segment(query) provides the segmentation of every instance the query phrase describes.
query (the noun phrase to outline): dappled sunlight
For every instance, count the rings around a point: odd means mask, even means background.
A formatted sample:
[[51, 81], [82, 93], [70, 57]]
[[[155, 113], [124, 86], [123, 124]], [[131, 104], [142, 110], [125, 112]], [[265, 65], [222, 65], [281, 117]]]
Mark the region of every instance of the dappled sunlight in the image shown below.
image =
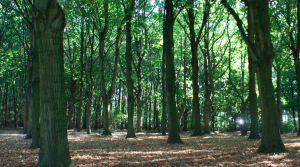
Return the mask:
[[[289, 134], [283, 134], [283, 140], [286, 146], [290, 151], [289, 153], [275, 154], [256, 154], [260, 141], [248, 141], [247, 137], [241, 136], [237, 133], [212, 133], [208, 135], [194, 137], [190, 137], [191, 133], [182, 133], [181, 138], [184, 144], [168, 144], [167, 141], [168, 136], [163, 136], [159, 134], [141, 132], [136, 134], [137, 138], [126, 139], [126, 132], [113, 132], [111, 136], [104, 136], [100, 131], [96, 131], [89, 135], [84, 132], [74, 132], [74, 130], [69, 130], [68, 133], [70, 156], [72, 161], [75, 166], [299, 166], [300, 146], [300, 140], [293, 135]], [[0, 162], [0, 166], [4, 166], [4, 162], [9, 163], [9, 166], [17, 166], [11, 163], [21, 166], [35, 166], [38, 160], [38, 155], [39, 149], [28, 149], [32, 140], [24, 140], [25, 135], [14, 132], [10, 132], [0, 134], [0, 156], [6, 160]]]

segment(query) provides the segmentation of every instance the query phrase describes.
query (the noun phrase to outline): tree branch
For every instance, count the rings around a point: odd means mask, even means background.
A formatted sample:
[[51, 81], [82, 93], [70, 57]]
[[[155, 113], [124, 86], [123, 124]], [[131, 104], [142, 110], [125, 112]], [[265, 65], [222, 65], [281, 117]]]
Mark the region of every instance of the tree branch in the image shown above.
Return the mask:
[[223, 5], [234, 18], [235, 19], [239, 30], [242, 38], [244, 40], [250, 51], [254, 61], [257, 61], [257, 58], [255, 53], [254, 50], [253, 44], [251, 44], [246, 34], [242, 24], [242, 21], [237, 14], [233, 9], [227, 2], [227, 0], [221, 0], [222, 5]]

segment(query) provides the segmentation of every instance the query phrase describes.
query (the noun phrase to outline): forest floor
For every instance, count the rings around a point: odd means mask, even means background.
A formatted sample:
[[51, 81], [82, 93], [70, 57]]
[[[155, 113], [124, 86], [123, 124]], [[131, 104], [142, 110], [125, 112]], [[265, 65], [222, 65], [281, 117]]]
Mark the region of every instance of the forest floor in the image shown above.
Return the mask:
[[[191, 132], [183, 132], [180, 137], [185, 144], [177, 144], [171, 145], [167, 144], [167, 136], [162, 136], [157, 133], [136, 133], [137, 138], [131, 139], [125, 139], [126, 131], [114, 132], [111, 137], [102, 136], [100, 131], [93, 131], [91, 135], [87, 135], [85, 131], [79, 133], [72, 130], [68, 131], [69, 146], [71, 159], [74, 166], [183, 166], [275, 166], [300, 166], [300, 138], [296, 138], [296, 133], [287, 133], [282, 135], [283, 142], [290, 152], [278, 154], [257, 154], [256, 151], [261, 141], [251, 141], [247, 140], [247, 136], [240, 136], [238, 132], [224, 133], [213, 133], [199, 137], [190, 137]], [[35, 166], [38, 160], [38, 155], [39, 149], [28, 149], [32, 140], [25, 140], [25, 135], [21, 133], [23, 129], [17, 128], [0, 128], [0, 166]]]

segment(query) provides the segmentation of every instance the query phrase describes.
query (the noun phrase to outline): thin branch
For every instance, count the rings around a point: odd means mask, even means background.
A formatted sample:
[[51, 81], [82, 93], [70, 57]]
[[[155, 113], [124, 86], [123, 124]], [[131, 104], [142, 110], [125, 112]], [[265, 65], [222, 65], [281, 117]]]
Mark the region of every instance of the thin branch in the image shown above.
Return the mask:
[[228, 3], [227, 0], [221, 0], [221, 2], [223, 5], [234, 18], [235, 19], [239, 30], [242, 38], [245, 42], [252, 54], [251, 54], [253, 58], [254, 61], [257, 61], [257, 59], [254, 49], [254, 47], [250, 42], [247, 36], [243, 27], [243, 25], [242, 21], [237, 14], [233, 9]]

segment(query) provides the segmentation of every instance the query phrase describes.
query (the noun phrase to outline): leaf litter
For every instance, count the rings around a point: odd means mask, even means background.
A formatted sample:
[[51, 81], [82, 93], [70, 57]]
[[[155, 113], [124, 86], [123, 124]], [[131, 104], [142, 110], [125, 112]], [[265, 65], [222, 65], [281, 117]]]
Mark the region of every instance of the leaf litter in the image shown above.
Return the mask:
[[[184, 144], [167, 144], [167, 136], [163, 136], [157, 133], [136, 133], [137, 138], [130, 139], [126, 139], [126, 131], [113, 132], [111, 136], [105, 136], [101, 135], [101, 131], [93, 131], [91, 135], [87, 135], [86, 132], [74, 132], [74, 130], [68, 130], [69, 149], [73, 166], [87, 167], [94, 166], [179, 166], [183, 167], [198, 166], [292, 166], [300, 166], [300, 137], [297, 138], [295, 133], [287, 133], [282, 135], [283, 142], [289, 151], [288, 153], [274, 154], [257, 154], [256, 151], [261, 141], [253, 140], [247, 140], [247, 136], [240, 136], [238, 132], [214, 133], [198, 137], [190, 137], [192, 132], [185, 132], [181, 133], [181, 138]], [[28, 149], [32, 140], [26, 140], [25, 136], [20, 128], [0, 128], [0, 166], [6, 167], [11, 166], [35, 166], [38, 161], [38, 155], [39, 149]]]

